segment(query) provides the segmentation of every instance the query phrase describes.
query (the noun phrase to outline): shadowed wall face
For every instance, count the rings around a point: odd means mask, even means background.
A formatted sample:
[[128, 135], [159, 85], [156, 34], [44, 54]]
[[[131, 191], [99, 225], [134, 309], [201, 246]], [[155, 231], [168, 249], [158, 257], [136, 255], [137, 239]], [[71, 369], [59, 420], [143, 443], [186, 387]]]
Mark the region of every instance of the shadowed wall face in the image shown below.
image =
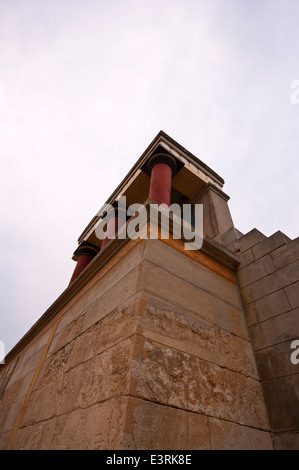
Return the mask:
[[299, 394], [299, 365], [292, 362], [291, 357], [293, 350], [291, 346], [294, 340], [299, 340], [299, 324], [298, 320], [299, 308], [298, 284], [299, 274], [299, 238], [291, 240], [281, 232], [277, 232], [269, 237], [254, 229], [244, 235], [231, 231], [217, 239], [229, 249], [238, 253], [240, 263], [237, 275], [247, 323], [268, 412], [274, 446], [277, 449], [299, 449], [299, 415], [298, 410]]

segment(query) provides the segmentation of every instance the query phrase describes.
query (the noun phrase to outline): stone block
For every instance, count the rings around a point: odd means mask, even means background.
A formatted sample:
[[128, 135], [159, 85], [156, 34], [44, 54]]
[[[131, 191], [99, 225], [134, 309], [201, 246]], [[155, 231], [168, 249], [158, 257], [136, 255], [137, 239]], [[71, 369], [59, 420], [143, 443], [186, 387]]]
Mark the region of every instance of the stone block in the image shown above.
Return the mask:
[[[131, 340], [128, 339], [105, 351], [101, 354], [69, 370], [67, 366], [63, 365], [64, 372], [49, 374], [44, 373], [43, 377], [37, 384], [37, 388], [33, 391], [22, 420], [23, 425], [30, 426], [41, 421], [51, 419], [54, 417], [69, 413], [78, 408], [86, 408], [98, 402], [118, 396], [126, 393], [129, 387], [130, 375], [130, 362], [132, 354], [131, 349]], [[54, 363], [56, 371], [57, 357]]]
[[45, 359], [41, 367], [35, 386], [37, 388], [44, 386], [55, 380], [66, 372], [67, 368], [67, 364], [73, 347], [73, 342], [70, 342], [60, 349], [54, 354]]
[[291, 363], [290, 356], [293, 351], [290, 347], [292, 341], [286, 341], [286, 342], [274, 345], [261, 350], [256, 352], [255, 356], [258, 369], [261, 380], [266, 380], [281, 377], [288, 375], [296, 374], [298, 370], [298, 366]]
[[[31, 426], [41, 421], [49, 419], [59, 414], [60, 405], [63, 398], [63, 376], [60, 376], [59, 378], [38, 389], [33, 391], [28, 402], [21, 422], [21, 426]], [[70, 396], [67, 397], [71, 400]], [[66, 389], [64, 392], [67, 393]]]
[[[38, 356], [44, 348], [48, 340], [49, 334], [52, 328], [47, 328], [41, 331], [30, 343], [23, 348], [22, 353], [17, 361], [16, 366], [14, 370], [14, 376], [21, 377], [25, 370], [27, 371], [28, 364], [32, 361], [34, 365]], [[20, 375], [20, 369], [22, 372]]]
[[34, 425], [25, 427], [19, 428], [17, 432], [12, 446], [12, 450], [40, 450], [40, 444], [42, 437], [42, 433], [45, 426], [44, 422], [41, 422]]
[[249, 248], [249, 249], [243, 252], [238, 254], [240, 263], [238, 269], [239, 270], [250, 264], [254, 261], [253, 253], [251, 248]]
[[234, 227], [232, 227], [224, 233], [221, 234], [216, 236], [214, 239], [216, 241], [223, 246], [226, 247], [231, 243], [244, 235], [243, 233], [242, 233]]
[[213, 418], [209, 418], [209, 424], [211, 435], [212, 450], [272, 450], [273, 448], [270, 432], [264, 431], [230, 422]]
[[200, 414], [194, 413], [133, 398], [129, 398], [128, 408], [124, 433], [125, 449], [152, 450], [203, 450], [210, 449], [210, 440], [208, 424], [208, 418]]
[[108, 314], [94, 326], [94, 335], [89, 354], [90, 358], [98, 354], [117, 343], [121, 340], [131, 336], [137, 331], [139, 324], [139, 318], [143, 313], [146, 308], [146, 302], [142, 299], [137, 299], [125, 308], [120, 308]]
[[14, 443], [13, 449], [29, 450], [33, 449], [42, 450], [104, 450], [113, 449], [117, 450], [123, 448], [122, 439], [122, 435], [126, 413], [127, 399], [123, 397], [119, 397], [111, 400], [96, 404], [88, 408], [75, 410], [62, 416], [54, 417], [42, 423], [37, 423], [32, 426], [23, 428], [18, 431]]
[[164, 271], [169, 272], [184, 280], [189, 282], [216, 296], [225, 300], [239, 307], [240, 303], [237, 290], [237, 286], [233, 283], [226, 279], [194, 260], [173, 248], [158, 240], [149, 240], [146, 248], [145, 259], [154, 265], [163, 269]]
[[117, 308], [128, 300], [129, 298], [134, 296], [141, 288], [141, 269], [143, 265], [140, 265], [123, 278], [111, 289], [101, 296], [100, 293], [96, 301], [88, 309], [85, 314], [85, 318], [83, 328], [83, 330], [88, 329], [106, 315]]
[[272, 437], [273, 438], [274, 448], [276, 450], [298, 450], [299, 448], [299, 432], [285, 432], [283, 433], [274, 433]]
[[294, 240], [289, 242], [277, 249], [271, 253], [271, 256], [275, 265], [277, 268], [281, 268], [293, 262], [294, 261], [299, 259], [299, 237]]
[[231, 371], [195, 357], [143, 338], [140, 338], [136, 346], [132, 363], [132, 373], [131, 394], [147, 400], [193, 412], [224, 419], [253, 427], [268, 430], [268, 424], [265, 406], [259, 381]]
[[27, 359], [27, 361], [22, 361], [22, 367], [20, 367], [18, 363], [16, 369], [12, 375], [9, 382], [9, 386], [10, 386], [24, 377], [32, 371], [35, 371], [39, 363], [42, 356], [44, 350], [44, 346], [36, 352]]
[[290, 340], [295, 338], [299, 338], [299, 324], [298, 320], [299, 312], [299, 308], [274, 317], [257, 324], [251, 326], [249, 329], [250, 334], [254, 351], [273, 345]]
[[[242, 288], [270, 274], [275, 271], [275, 267], [270, 256], [268, 255], [261, 259], [252, 263], [241, 269], [239, 269], [237, 274], [240, 287]], [[247, 250], [246, 254], [249, 251]]]
[[71, 321], [62, 329], [58, 328], [54, 337], [51, 344], [46, 357], [47, 358], [55, 353], [69, 343], [74, 340], [77, 336], [81, 334], [82, 329], [84, 321], [84, 315], [80, 315], [80, 316]]
[[180, 308], [190, 310], [199, 316], [198, 318], [206, 319], [222, 328], [234, 333], [248, 340], [248, 334], [242, 309], [236, 307], [230, 303], [220, 299], [202, 289], [159, 267], [145, 261], [142, 266], [143, 270], [142, 279], [142, 289], [166, 302], [170, 299], [172, 304]]
[[11, 432], [9, 431], [7, 432], [1, 432], [0, 445], [0, 450], [6, 450], [11, 434]]
[[256, 245], [251, 249], [253, 250], [253, 254], [256, 260], [264, 256], [269, 253], [270, 253], [279, 247], [289, 242], [290, 238], [286, 236], [286, 235], [279, 231], [278, 231], [257, 245]]
[[249, 303], [253, 302], [267, 295], [291, 284], [297, 281], [299, 277], [299, 261], [296, 261], [288, 265], [253, 283], [241, 289], [241, 294], [245, 305]]
[[17, 381], [6, 387], [5, 392], [5, 393], [1, 402], [1, 406], [5, 407], [16, 401], [21, 398], [25, 398], [27, 392], [32, 381], [35, 371], [36, 370], [32, 370], [24, 377], [23, 377]]
[[256, 229], [254, 229], [249, 232], [236, 240], [227, 245], [227, 248], [231, 249], [233, 252], [237, 253], [241, 253], [256, 245], [262, 241], [267, 239], [267, 237], [259, 231]]
[[93, 339], [95, 332], [92, 327], [88, 330], [84, 331], [81, 335], [74, 339], [72, 345], [72, 349], [68, 361], [67, 366], [67, 370], [71, 369], [82, 363], [86, 362], [86, 361], [90, 355], [90, 350]]
[[298, 431], [299, 427], [299, 415], [298, 411], [299, 389], [299, 374], [288, 376], [266, 381], [262, 383], [265, 400], [267, 404], [269, 420], [270, 422], [271, 428], [274, 432], [283, 431]]
[[150, 303], [140, 316], [138, 323], [140, 328], [138, 330], [144, 337], [160, 343], [171, 348], [176, 349], [208, 361], [258, 379], [255, 361], [252, 349], [251, 343], [216, 326], [204, 322], [193, 317], [183, 310], [174, 309], [169, 303], [159, 307], [153, 305], [153, 301], [151, 298]]
[[249, 304], [245, 307], [246, 317], [248, 326], [250, 326], [288, 311], [291, 309], [290, 305], [286, 295], [284, 289], [281, 289], [266, 296], [256, 301]]
[[0, 421], [0, 426], [1, 432], [12, 431], [22, 405], [24, 401], [24, 397], [21, 397], [21, 398], [14, 402], [8, 406], [1, 408]]
[[133, 347], [132, 338], [128, 338], [98, 355], [92, 358], [84, 364], [85, 373], [84, 373], [80, 390], [75, 401], [75, 407], [84, 408], [98, 402], [112, 398], [116, 396], [129, 393], [131, 370], [132, 351]]
[[285, 291], [292, 308], [294, 308], [299, 307], [299, 281], [287, 287], [286, 286]]

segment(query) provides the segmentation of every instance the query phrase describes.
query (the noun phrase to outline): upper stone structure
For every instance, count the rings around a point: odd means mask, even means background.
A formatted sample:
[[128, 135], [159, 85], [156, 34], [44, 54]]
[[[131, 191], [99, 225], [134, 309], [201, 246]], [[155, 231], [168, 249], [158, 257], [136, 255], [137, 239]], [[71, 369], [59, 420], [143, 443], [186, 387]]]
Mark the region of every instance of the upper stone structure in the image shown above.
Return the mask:
[[116, 206], [121, 197], [126, 197], [127, 208], [136, 203], [144, 204], [152, 202], [169, 205], [174, 204], [203, 204], [205, 209], [203, 213], [203, 225], [205, 238], [213, 238], [224, 233], [233, 227], [233, 223], [227, 202], [230, 198], [222, 190], [225, 181], [214, 171], [161, 130], [147, 148], [127, 175], [81, 234], [78, 240], [79, 246], [74, 253], [73, 259], [77, 261], [80, 256], [80, 262], [72, 277], [71, 282], [76, 278], [89, 262], [107, 243], [109, 239], [109, 233], [115, 235], [115, 228], [119, 229], [117, 219], [112, 221], [113, 228], [108, 227], [107, 236], [103, 242], [97, 237], [96, 228], [100, 221], [102, 216], [106, 214], [107, 205]]

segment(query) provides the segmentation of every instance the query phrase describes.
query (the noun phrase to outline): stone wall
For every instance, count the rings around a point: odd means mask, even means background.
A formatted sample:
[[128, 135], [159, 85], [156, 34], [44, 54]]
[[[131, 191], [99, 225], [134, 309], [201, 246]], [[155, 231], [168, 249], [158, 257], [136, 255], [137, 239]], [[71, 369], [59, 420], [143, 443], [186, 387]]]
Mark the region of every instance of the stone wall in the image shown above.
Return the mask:
[[245, 309], [247, 322], [261, 380], [265, 399], [268, 410], [274, 445], [278, 449], [299, 449], [299, 365], [293, 364], [290, 359], [292, 351], [290, 347], [293, 339], [299, 339], [299, 238], [291, 240], [282, 233], [278, 232], [268, 238], [259, 231], [255, 229], [245, 235], [237, 233], [237, 240], [231, 241], [234, 235], [232, 230], [222, 237], [222, 242], [226, 247], [239, 254], [240, 262], [238, 273], [238, 278], [241, 295]]
[[[129, 241], [117, 256], [108, 260], [30, 341], [1, 371], [2, 395], [0, 421], [2, 450], [9, 444], [13, 449], [271, 449], [272, 445], [267, 414], [253, 352], [236, 283], [215, 272], [171, 246], [159, 240], [144, 240], [139, 242]], [[85, 271], [96, 267], [101, 257], [97, 257]], [[73, 284], [82, 282], [85, 274]]]

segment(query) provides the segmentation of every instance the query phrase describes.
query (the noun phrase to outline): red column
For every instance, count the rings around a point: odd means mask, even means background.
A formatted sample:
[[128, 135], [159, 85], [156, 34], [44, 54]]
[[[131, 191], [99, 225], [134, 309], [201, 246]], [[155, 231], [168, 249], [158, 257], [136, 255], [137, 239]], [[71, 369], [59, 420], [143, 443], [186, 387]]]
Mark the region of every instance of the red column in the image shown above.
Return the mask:
[[151, 175], [149, 195], [149, 199], [160, 205], [161, 204], [165, 205], [169, 207], [171, 199], [171, 190], [172, 176], [176, 171], [177, 167], [176, 162], [174, 158], [167, 154], [156, 154], [149, 159], [148, 164], [148, 169]]
[[72, 276], [69, 285], [71, 285], [74, 281], [81, 273], [86, 267], [98, 252], [99, 248], [89, 243], [90, 242], [83, 241], [82, 243], [77, 249], [74, 253], [74, 254], [78, 256], [78, 260]]

